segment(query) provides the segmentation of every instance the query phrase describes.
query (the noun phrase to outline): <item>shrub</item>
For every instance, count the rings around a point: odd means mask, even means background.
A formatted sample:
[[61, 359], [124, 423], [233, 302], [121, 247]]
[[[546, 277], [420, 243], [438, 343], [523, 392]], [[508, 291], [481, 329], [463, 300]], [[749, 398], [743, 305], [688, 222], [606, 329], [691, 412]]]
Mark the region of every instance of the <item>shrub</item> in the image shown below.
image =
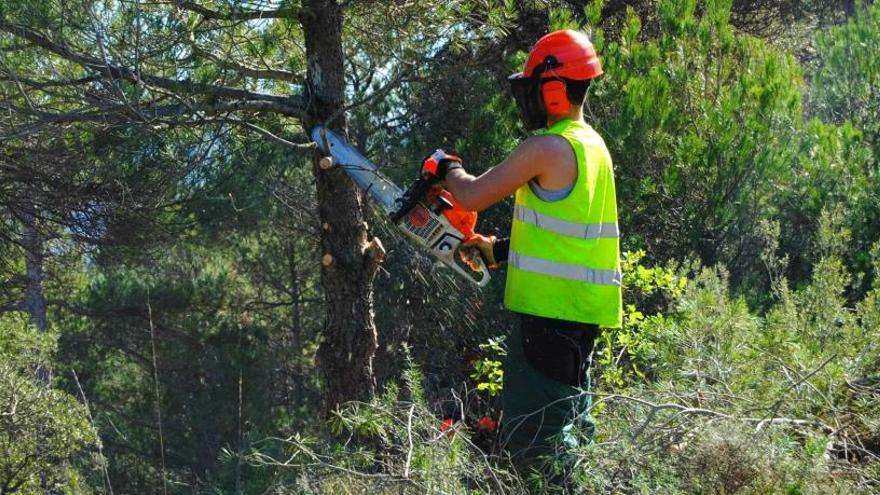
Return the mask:
[[90, 423], [87, 408], [70, 395], [38, 380], [36, 370], [49, 365], [49, 359], [54, 347], [54, 339], [20, 322], [5, 318], [0, 320], [0, 454], [0, 493], [41, 493], [44, 488], [52, 492], [63, 490], [78, 492], [85, 489], [77, 468], [82, 466], [95, 467], [99, 459], [89, 459], [99, 441], [96, 432]]

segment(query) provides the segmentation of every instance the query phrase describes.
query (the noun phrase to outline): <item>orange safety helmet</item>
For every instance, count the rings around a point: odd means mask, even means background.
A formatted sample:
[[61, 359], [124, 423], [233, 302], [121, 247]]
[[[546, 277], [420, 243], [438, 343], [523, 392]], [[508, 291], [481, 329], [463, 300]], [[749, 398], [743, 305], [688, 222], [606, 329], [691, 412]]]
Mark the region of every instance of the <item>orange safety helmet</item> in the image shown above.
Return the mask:
[[570, 30], [561, 30], [550, 33], [539, 39], [527, 57], [523, 71], [509, 76], [512, 92], [523, 115], [528, 130], [535, 130], [546, 126], [548, 115], [565, 115], [570, 109], [566, 81], [584, 81], [593, 79], [603, 74], [600, 60], [590, 40], [585, 34]]

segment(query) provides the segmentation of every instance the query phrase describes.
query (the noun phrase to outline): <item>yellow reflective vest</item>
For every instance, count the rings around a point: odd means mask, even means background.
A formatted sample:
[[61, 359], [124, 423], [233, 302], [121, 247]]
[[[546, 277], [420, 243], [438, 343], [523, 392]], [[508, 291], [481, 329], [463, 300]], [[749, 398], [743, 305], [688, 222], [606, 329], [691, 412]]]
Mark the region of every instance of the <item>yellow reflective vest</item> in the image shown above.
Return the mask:
[[615, 188], [611, 158], [602, 138], [587, 123], [565, 119], [558, 122], [545, 131], [545, 135], [555, 134], [563, 137], [571, 144], [577, 160], [578, 172], [574, 188], [568, 196], [558, 201], [548, 202], [540, 199], [526, 183], [516, 193], [505, 293], [505, 306], [511, 311], [576, 322], [593, 323], [608, 327], [620, 327], [622, 322], [621, 272], [619, 258], [619, 234]]

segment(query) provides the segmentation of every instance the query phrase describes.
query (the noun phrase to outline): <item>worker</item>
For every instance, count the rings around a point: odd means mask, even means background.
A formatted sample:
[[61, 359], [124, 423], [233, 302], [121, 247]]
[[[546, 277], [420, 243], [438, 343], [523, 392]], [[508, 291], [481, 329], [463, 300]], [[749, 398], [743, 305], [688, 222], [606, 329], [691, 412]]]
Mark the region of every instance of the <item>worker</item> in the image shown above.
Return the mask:
[[465, 244], [478, 250], [490, 266], [508, 262], [504, 302], [507, 309], [519, 314], [519, 328], [512, 329], [507, 340], [508, 353], [504, 366], [501, 442], [519, 465], [528, 466], [592, 437], [594, 426], [589, 411], [591, 404], [589, 368], [593, 347], [600, 327], [620, 327], [622, 316], [618, 221], [612, 161], [602, 138], [584, 119], [583, 107], [591, 81], [603, 73], [597, 53], [586, 34], [566, 29], [542, 36], [528, 55], [523, 71], [508, 78], [528, 131], [544, 130], [523, 141], [506, 160], [476, 178], [465, 171], [459, 158], [438, 149], [425, 163], [423, 173], [433, 174], [449, 190], [462, 208], [478, 211], [516, 193], [510, 239], [479, 236]]

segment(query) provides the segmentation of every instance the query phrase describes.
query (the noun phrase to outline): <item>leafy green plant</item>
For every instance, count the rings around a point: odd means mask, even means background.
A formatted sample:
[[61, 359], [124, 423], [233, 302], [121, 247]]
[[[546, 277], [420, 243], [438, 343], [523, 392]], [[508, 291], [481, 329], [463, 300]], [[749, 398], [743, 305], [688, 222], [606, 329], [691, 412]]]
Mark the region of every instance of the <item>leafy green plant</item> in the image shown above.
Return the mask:
[[0, 453], [0, 490], [4, 493], [42, 493], [42, 487], [48, 487], [49, 491], [68, 490], [79, 492], [77, 488], [82, 482], [81, 475], [74, 466], [78, 464], [97, 466], [87, 458], [99, 441], [96, 431], [90, 422], [86, 407], [70, 395], [36, 379], [35, 372], [38, 367], [48, 366], [55, 339], [22, 323], [0, 318]]
[[[296, 480], [297, 493], [337, 493], [340, 489], [352, 493], [524, 493], [521, 482], [503, 458], [488, 455], [471, 440], [472, 430], [461, 424], [445, 427], [442, 420], [431, 412], [419, 392], [409, 391], [411, 399], [407, 399], [400, 386], [390, 382], [382, 395], [367, 402], [349, 402], [335, 411], [328, 424], [329, 432], [314, 427], [309, 433], [297, 433], [284, 439], [274, 438], [258, 443], [247, 458], [253, 466], [275, 469], [282, 479]], [[411, 360], [402, 376], [406, 389], [421, 388], [412, 381], [424, 379], [422, 373]], [[504, 349], [499, 340], [488, 344], [494, 353]]]
[[490, 338], [487, 342], [479, 344], [480, 349], [484, 352], [484, 357], [479, 358], [473, 362], [473, 369], [469, 376], [477, 383], [477, 390], [487, 392], [490, 398], [496, 396], [503, 388], [503, 381], [504, 373], [502, 367], [502, 359], [507, 354], [504, 344], [505, 336]]
[[[645, 379], [642, 366], [650, 352], [651, 340], [646, 338], [646, 334], [664, 323], [664, 315], [659, 311], [647, 316], [642, 311], [640, 307], [646, 305], [653, 296], [663, 295], [667, 305], [680, 297], [688, 281], [687, 277], [676, 275], [672, 269], [657, 266], [651, 267], [642, 264], [647, 254], [642, 249], [624, 253], [621, 265], [623, 273], [623, 287], [625, 298], [623, 326], [618, 329], [603, 329], [597, 343], [596, 363], [599, 370], [601, 382], [612, 390], [624, 389], [629, 381], [636, 378]], [[601, 405], [596, 413], [600, 413], [602, 409]]]

